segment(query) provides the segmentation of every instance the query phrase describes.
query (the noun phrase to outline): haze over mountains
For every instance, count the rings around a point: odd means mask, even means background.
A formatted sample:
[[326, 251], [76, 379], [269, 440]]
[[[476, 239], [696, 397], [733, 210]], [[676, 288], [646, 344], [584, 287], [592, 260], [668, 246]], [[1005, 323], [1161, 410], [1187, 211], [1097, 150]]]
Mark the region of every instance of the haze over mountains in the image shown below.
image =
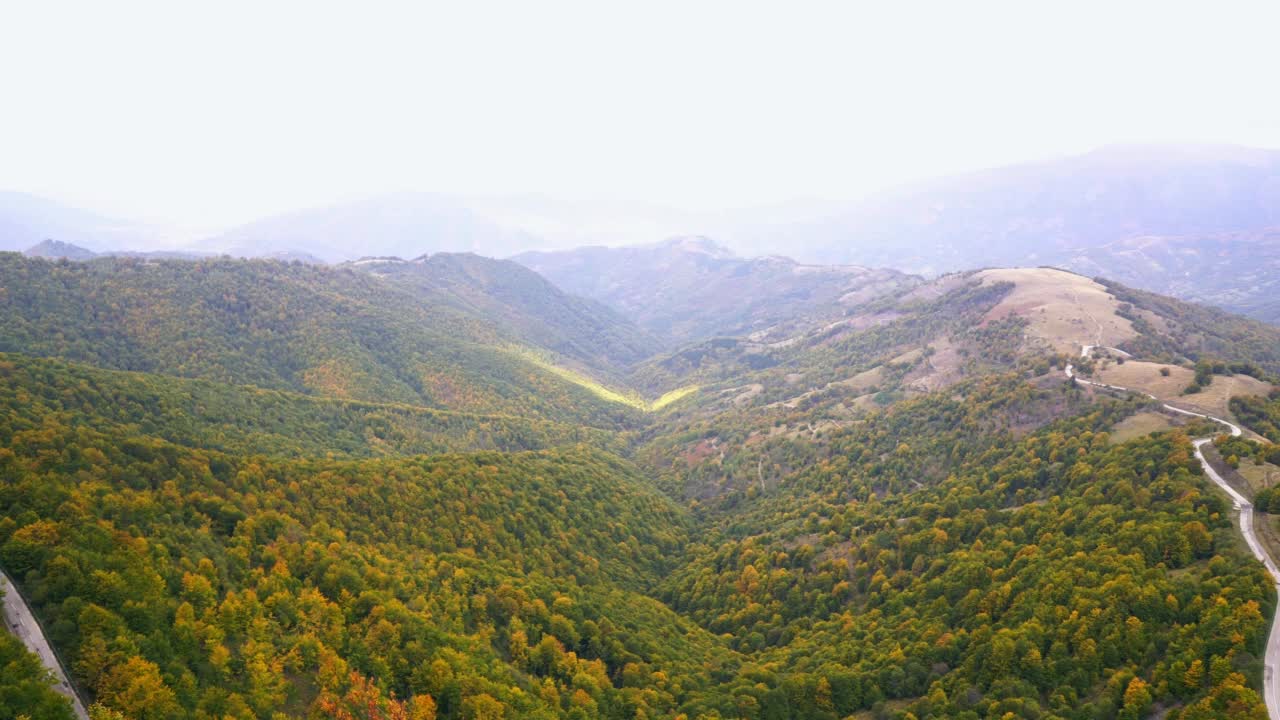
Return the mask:
[[799, 318], [838, 317], [847, 309], [919, 281], [898, 271], [851, 266], [804, 265], [782, 256], [742, 259], [707, 237], [686, 237], [650, 245], [615, 248], [593, 247], [564, 251], [522, 253], [513, 258], [570, 292], [598, 300], [619, 310], [655, 334], [683, 341], [715, 335], [742, 335], [761, 332], [784, 336], [786, 327]]
[[882, 193], [855, 204], [839, 214], [800, 226], [775, 228], [776, 235], [796, 244], [797, 254], [831, 262], [857, 262], [921, 272], [939, 272], [984, 265], [1050, 264], [1087, 254], [1093, 249], [1131, 238], [1147, 236], [1195, 236], [1268, 229], [1280, 225], [1280, 151], [1210, 145], [1119, 145], [1105, 147], [1080, 156], [1029, 163], [924, 182]]
[[150, 244], [158, 240], [158, 231], [135, 222], [104, 216], [24, 193], [0, 191], [0, 250], [23, 251], [46, 240], [53, 240], [78, 246], [93, 251], [146, 249]]
[[482, 253], [491, 256], [505, 256], [537, 244], [537, 238], [520, 230], [504, 228], [456, 200], [425, 193], [401, 193], [374, 197], [330, 206], [303, 210], [250, 223], [209, 239], [208, 246], [234, 255], [251, 256], [274, 253], [308, 253], [330, 262], [354, 259], [365, 255], [413, 257], [430, 252], [450, 251]]
[[[655, 243], [671, 236], [703, 235], [744, 255], [785, 256], [803, 263], [849, 264], [929, 275], [981, 266], [1049, 265], [1116, 278], [1142, 288], [1212, 304], [1262, 318], [1275, 319], [1280, 225], [1280, 152], [1215, 145], [1123, 145], [1103, 148], [1081, 156], [1037, 162], [914, 184], [848, 204], [806, 204], [719, 214], [685, 212], [644, 205], [573, 203], [535, 197], [469, 198], [423, 193], [398, 193], [298, 211], [246, 224], [181, 248], [185, 251], [335, 262], [367, 256], [416, 257], [425, 253], [470, 251], [493, 257], [582, 246]], [[0, 248], [25, 249], [49, 239], [103, 252], [158, 248], [154, 230], [14, 193], [0, 194]], [[574, 291], [610, 303], [620, 291], [576, 286]], [[550, 256], [537, 256], [539, 266], [550, 271]], [[581, 258], [601, 256], [600, 251], [584, 251]]]

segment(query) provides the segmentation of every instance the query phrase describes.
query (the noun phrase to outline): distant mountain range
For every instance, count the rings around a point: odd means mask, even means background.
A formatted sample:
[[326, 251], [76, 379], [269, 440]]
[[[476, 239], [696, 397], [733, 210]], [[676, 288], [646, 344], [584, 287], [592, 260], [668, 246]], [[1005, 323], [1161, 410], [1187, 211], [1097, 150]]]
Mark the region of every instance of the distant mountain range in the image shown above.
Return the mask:
[[20, 251], [50, 240], [77, 245], [93, 251], [103, 251], [115, 249], [138, 249], [150, 247], [159, 238], [156, 230], [140, 222], [105, 216], [24, 193], [12, 192], [0, 192], [0, 250]]
[[683, 341], [719, 335], [782, 334], [797, 318], [834, 317], [887, 293], [913, 285], [918, 279], [893, 270], [837, 265], [823, 266], [805, 265], [781, 256], [739, 258], [725, 247], [705, 237], [687, 237], [650, 245], [615, 248], [590, 247], [564, 251], [522, 253], [514, 258], [571, 293], [598, 300], [617, 309], [650, 332]]
[[[64, 259], [76, 261], [85, 261], [101, 257], [121, 257], [157, 260], [166, 259], [193, 260], [212, 256], [212, 253], [171, 250], [140, 251], [132, 250], [109, 250], [101, 252], [95, 252], [77, 245], [60, 241], [47, 239], [23, 251], [26, 256], [50, 259]], [[305, 256], [280, 253], [262, 257], [288, 262], [294, 260], [316, 263], [321, 262], [313, 257], [309, 259]]]
[[1208, 145], [1110, 146], [1082, 156], [1002, 168], [920, 184], [879, 195], [821, 220], [773, 228], [766, 235], [786, 244], [793, 255], [828, 262], [854, 262], [930, 274], [972, 267], [1052, 265], [1087, 274], [1115, 278], [1133, 286], [1210, 304], [1263, 319], [1280, 320], [1280, 304], [1275, 299], [1280, 288], [1280, 151]]
[[24, 254], [30, 257], [36, 257], [50, 259], [64, 259], [80, 261], [88, 260], [98, 256], [98, 254], [80, 246], [65, 242], [47, 239], [24, 251]]
[[344, 203], [306, 209], [264, 219], [235, 228], [209, 239], [206, 244], [210, 249], [238, 256], [304, 253], [331, 262], [351, 260], [364, 256], [416, 257], [425, 253], [447, 252], [473, 252], [490, 256], [506, 256], [541, 244], [531, 233], [505, 227], [459, 202], [442, 196], [424, 193], [395, 193]]
[[1085, 274], [1110, 278], [1128, 285], [1221, 308], [1263, 320], [1280, 321], [1280, 228], [1262, 230], [1187, 236], [1141, 236], [1117, 241], [1096, 247], [1082, 249], [1054, 264]]
[[1200, 236], [1280, 227], [1280, 151], [1206, 145], [1127, 145], [1108, 147], [1080, 156], [1000, 168], [926, 182], [882, 193], [825, 218], [771, 229], [769, 233], [797, 257], [826, 262], [853, 262], [931, 273], [988, 265], [1019, 265], [1056, 263], [1117, 242], [1144, 236]]
[[[793, 302], [826, 302], [851, 272], [838, 266], [883, 267], [927, 275], [983, 266], [1057, 266], [1275, 321], [1280, 319], [1280, 256], [1280, 151], [1209, 145], [1128, 145], [1106, 147], [1083, 155], [995, 169], [913, 184], [844, 205], [810, 203], [713, 215], [626, 203], [571, 203], [532, 195], [501, 198], [466, 198], [408, 191], [291, 212], [230, 229], [182, 251], [190, 256], [215, 254], [338, 263], [366, 256], [414, 257], [441, 252], [471, 252], [494, 257], [515, 256], [565, 288], [633, 314], [647, 329], [690, 336], [766, 325], [779, 293]], [[0, 249], [32, 248], [32, 253], [76, 257], [46, 240], [111, 254], [157, 246], [152, 231], [138, 223], [112, 219], [18, 193], [0, 193]], [[728, 248], [769, 256], [781, 250], [798, 261], [793, 268], [775, 258], [731, 259], [700, 250], [677, 261], [654, 254], [656, 246], [638, 246], [612, 253], [603, 247], [683, 232], [709, 233]], [[654, 288], [695, 281], [702, 285], [699, 296], [712, 305], [727, 303], [719, 319], [699, 328], [662, 300], [659, 290], [627, 289], [632, 267], [643, 277], [651, 270], [668, 272]], [[813, 297], [799, 298], [794, 278], [829, 267], [820, 292], [808, 278], [801, 284]], [[739, 312], [728, 307], [728, 292], [747, 291], [756, 309]], [[602, 275], [573, 276], [582, 269], [594, 270], [618, 262]], [[568, 255], [543, 252], [586, 245]], [[719, 276], [728, 267], [751, 276]]]

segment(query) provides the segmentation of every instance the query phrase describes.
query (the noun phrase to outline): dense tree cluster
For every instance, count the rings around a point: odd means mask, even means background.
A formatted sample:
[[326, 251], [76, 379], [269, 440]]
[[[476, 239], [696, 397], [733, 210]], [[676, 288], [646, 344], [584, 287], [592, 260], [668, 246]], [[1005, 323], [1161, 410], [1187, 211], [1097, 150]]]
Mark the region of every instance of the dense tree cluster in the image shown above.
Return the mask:
[[1280, 443], [1280, 390], [1274, 390], [1268, 397], [1250, 396], [1241, 396], [1230, 398], [1230, 408], [1237, 418], [1252, 430], [1265, 437], [1273, 443]]
[[0, 431], [35, 428], [53, 418], [67, 424], [100, 429], [123, 426], [179, 444], [241, 454], [265, 454], [289, 456], [369, 456], [475, 450], [521, 451], [587, 442], [597, 447], [622, 450], [627, 434], [531, 417], [467, 413], [396, 404], [362, 402], [150, 374], [102, 370], [78, 364], [0, 352], [0, 410], [10, 418]]
[[[788, 344], [716, 338], [643, 364], [631, 377], [653, 390], [702, 382], [699, 394], [656, 413], [608, 403], [509, 349], [547, 329], [546, 349], [589, 363], [638, 355], [644, 338], [533, 281], [471, 258], [333, 270], [265, 262], [100, 260], [77, 265], [0, 257], [0, 563], [23, 589], [99, 720], [270, 718], [413, 719], [618, 718], [1085, 720], [1161, 716], [1174, 720], [1263, 718], [1260, 656], [1276, 599], [1271, 581], [1234, 538], [1229, 503], [1202, 477], [1187, 435], [1212, 431], [1203, 423], [1118, 444], [1108, 430], [1152, 402], [1111, 396], [1062, 379], [1063, 362], [1027, 343], [1025, 319], [985, 317], [1010, 287], [961, 282], [942, 298], [897, 294]], [[1192, 341], [1206, 317], [1195, 315], [1135, 341], [1214, 371], [1273, 373], [1266, 351], [1231, 325]], [[34, 658], [0, 635], [0, 717], [68, 718]], [[1236, 399], [1232, 410], [1265, 435], [1280, 399]], [[1273, 448], [1222, 436], [1223, 458], [1273, 459]], [[1139, 325], [1156, 302], [1134, 294], [1127, 310]]]
[[267, 460], [185, 449], [150, 437], [116, 438], [51, 423], [15, 434], [0, 457], [0, 561], [21, 581], [82, 686], [105, 705], [134, 718], [241, 717], [319, 713], [368, 681], [417, 708], [431, 706], [443, 717], [486, 717], [494, 709], [524, 717], [620, 716], [671, 710], [720, 643], [638, 591], [657, 577], [682, 544], [688, 524], [679, 508], [649, 489], [624, 462], [583, 449], [520, 454], [441, 455], [414, 459], [355, 462]]
[[982, 431], [992, 408], [1036, 401], [1036, 392], [988, 383], [967, 399], [926, 397], [830, 438], [830, 457], [806, 467], [773, 494], [756, 494], [724, 514], [712, 536], [690, 547], [688, 561], [666, 582], [663, 597], [748, 656], [750, 683], [736, 685], [717, 711], [751, 717], [837, 717], [902, 701], [915, 717], [1144, 717], [1153, 702], [1183, 707], [1180, 717], [1258, 717], [1262, 706], [1255, 690], [1268, 615], [1275, 602], [1268, 577], [1234, 547], [1226, 502], [1205, 487], [1186, 437], [1176, 432], [1116, 447], [1103, 431], [1126, 407], [1118, 403], [1047, 427], [1024, 439]]

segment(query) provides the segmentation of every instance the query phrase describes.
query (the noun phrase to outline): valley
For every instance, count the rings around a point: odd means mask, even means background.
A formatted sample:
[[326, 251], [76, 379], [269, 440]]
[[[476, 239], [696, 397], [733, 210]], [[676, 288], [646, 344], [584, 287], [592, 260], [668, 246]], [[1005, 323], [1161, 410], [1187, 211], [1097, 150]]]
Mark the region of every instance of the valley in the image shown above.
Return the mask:
[[[0, 255], [5, 320], [0, 323], [0, 565], [14, 577], [97, 717], [343, 717], [373, 707], [380, 717], [965, 717], [1101, 718], [1167, 711], [1185, 719], [1265, 715], [1275, 659], [1267, 638], [1276, 602], [1275, 580], [1238, 540], [1231, 505], [1250, 510], [1202, 461], [1203, 414], [1244, 426], [1229, 452], [1265, 466], [1272, 383], [1280, 371], [1280, 330], [1051, 268], [992, 269], [927, 279], [889, 273], [793, 273], [787, 300], [734, 316], [682, 289], [684, 329], [567, 293], [516, 263], [446, 254], [331, 267], [264, 261], [95, 258], [72, 264]], [[692, 267], [722, 267], [703, 244], [656, 248]], [[755, 265], [730, 260], [728, 277], [753, 278]], [[1132, 388], [1134, 393], [1095, 392], [1090, 382]]]
[[0, 194], [0, 720], [1280, 720], [1280, 95], [1273, 92], [1280, 4], [1074, 3], [296, 3], [69, 2], [6, 5]]

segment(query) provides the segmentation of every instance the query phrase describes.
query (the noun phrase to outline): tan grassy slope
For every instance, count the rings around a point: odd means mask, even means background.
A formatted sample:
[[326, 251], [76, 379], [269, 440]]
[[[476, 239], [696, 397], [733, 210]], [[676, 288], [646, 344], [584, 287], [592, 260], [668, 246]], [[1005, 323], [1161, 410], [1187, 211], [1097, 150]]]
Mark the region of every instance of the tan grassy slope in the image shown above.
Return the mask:
[[1135, 414], [1115, 424], [1110, 435], [1110, 442], [1114, 444], [1122, 443], [1154, 433], [1170, 429], [1176, 425], [1175, 421], [1167, 414], [1150, 411]]
[[[1026, 335], [1057, 352], [1077, 357], [1084, 345], [1117, 346], [1137, 335], [1132, 323], [1118, 314], [1120, 302], [1102, 285], [1086, 277], [1051, 268], [1002, 268], [982, 271], [976, 275], [985, 283], [1010, 282], [1015, 287], [984, 318], [990, 321], [1016, 315], [1029, 321]], [[1120, 364], [1109, 358], [1099, 359], [1094, 379], [1104, 383], [1139, 390], [1179, 407], [1230, 419], [1229, 401], [1232, 396], [1267, 394], [1271, 384], [1244, 375], [1216, 376], [1211, 384], [1199, 393], [1183, 396], [1183, 391], [1193, 380], [1194, 372], [1187, 367], [1135, 360]], [[1161, 319], [1145, 312], [1152, 324], [1159, 324]]]
[[1103, 286], [1088, 278], [1064, 271], [1050, 268], [1003, 268], [982, 271], [976, 275], [985, 283], [1012, 282], [1015, 287], [984, 319], [994, 321], [1016, 314], [1029, 320], [1028, 336], [1041, 340], [1058, 353], [1078, 354], [1082, 345], [1116, 345], [1136, 334], [1130, 322], [1116, 313], [1119, 303]]
[[[1100, 364], [1095, 376], [1100, 382], [1136, 389], [1178, 406], [1220, 417], [1233, 418], [1229, 408], [1229, 401], [1232, 396], [1265, 395], [1270, 392], [1272, 386], [1268, 383], [1245, 375], [1215, 375], [1210, 384], [1198, 393], [1183, 395], [1183, 391], [1194, 379], [1194, 372], [1188, 368], [1158, 363], [1131, 360], [1121, 364], [1106, 362]], [[1161, 369], [1169, 371], [1167, 376], [1161, 374]]]

